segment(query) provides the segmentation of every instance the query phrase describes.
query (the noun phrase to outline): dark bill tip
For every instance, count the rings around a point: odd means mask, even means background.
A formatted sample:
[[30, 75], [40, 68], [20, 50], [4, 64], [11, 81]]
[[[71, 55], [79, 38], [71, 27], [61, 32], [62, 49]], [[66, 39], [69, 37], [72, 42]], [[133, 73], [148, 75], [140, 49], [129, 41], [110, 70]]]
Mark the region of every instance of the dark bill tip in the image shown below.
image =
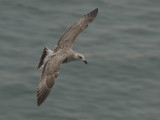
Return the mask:
[[88, 61], [84, 60], [84, 63], [87, 64], [87, 62]]

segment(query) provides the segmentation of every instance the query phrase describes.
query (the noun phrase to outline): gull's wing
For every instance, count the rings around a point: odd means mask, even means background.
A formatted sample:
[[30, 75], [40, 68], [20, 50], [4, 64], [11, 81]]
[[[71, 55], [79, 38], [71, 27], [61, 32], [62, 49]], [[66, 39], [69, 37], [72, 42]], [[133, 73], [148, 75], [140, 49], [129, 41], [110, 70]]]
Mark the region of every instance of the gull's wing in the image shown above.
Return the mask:
[[46, 62], [44, 67], [43, 70], [40, 80], [38, 87], [37, 94], [37, 105], [40, 106], [45, 100], [49, 94], [54, 84], [56, 79], [58, 76], [59, 71], [61, 63], [62, 63], [65, 58], [65, 57], [59, 54], [60, 55], [54, 55]]
[[74, 25], [70, 27], [68, 31], [62, 36], [58, 42], [57, 47], [53, 50], [55, 51], [59, 51], [57, 50], [62, 48], [63, 49], [72, 48], [74, 41], [79, 34], [85, 29], [87, 28], [89, 23], [90, 23], [94, 20], [97, 15], [98, 11], [98, 8], [96, 8], [96, 9], [89, 13], [85, 15], [77, 21]]

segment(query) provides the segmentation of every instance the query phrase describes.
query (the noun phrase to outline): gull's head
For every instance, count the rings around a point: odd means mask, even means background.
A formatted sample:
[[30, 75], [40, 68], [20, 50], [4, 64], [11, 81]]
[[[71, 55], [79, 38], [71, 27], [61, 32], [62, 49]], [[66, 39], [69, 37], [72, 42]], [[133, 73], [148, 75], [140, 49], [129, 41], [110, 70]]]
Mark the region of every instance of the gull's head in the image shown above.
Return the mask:
[[87, 60], [86, 62], [84, 55], [80, 54], [81, 53], [76, 53], [75, 56], [77, 60], [82, 61], [86, 64], [87, 64]]

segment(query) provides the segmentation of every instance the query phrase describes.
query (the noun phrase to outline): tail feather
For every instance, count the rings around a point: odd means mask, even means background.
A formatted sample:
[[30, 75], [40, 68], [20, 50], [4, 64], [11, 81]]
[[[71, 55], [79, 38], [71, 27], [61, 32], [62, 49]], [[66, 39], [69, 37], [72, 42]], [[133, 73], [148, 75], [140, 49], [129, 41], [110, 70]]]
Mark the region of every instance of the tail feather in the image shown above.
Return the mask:
[[42, 55], [40, 59], [40, 61], [37, 68], [38, 69], [44, 68], [43, 67], [48, 60], [53, 54], [53, 50], [52, 52], [49, 48], [45, 47], [43, 50]]

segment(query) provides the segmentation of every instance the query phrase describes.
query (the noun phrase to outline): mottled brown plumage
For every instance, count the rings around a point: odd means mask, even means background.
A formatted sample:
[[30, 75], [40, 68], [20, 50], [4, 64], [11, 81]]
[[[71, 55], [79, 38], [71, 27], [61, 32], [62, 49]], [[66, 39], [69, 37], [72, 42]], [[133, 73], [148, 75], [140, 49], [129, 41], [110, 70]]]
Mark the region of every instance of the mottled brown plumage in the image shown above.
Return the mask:
[[37, 94], [37, 105], [40, 106], [45, 100], [49, 94], [54, 84], [59, 72], [60, 66], [62, 63], [66, 63], [71, 61], [78, 60], [85, 62], [87, 65], [87, 63], [83, 55], [75, 52], [72, 49], [72, 48], [74, 41], [79, 34], [85, 29], [89, 26], [87, 25], [92, 22], [95, 18], [98, 12], [98, 8], [80, 18], [73, 26], [72, 25], [69, 29], [61, 38], [58, 42], [53, 52], [46, 47], [44, 48], [39, 64], [37, 68], [43, 68], [42, 74], [40, 80], [38, 87]]
[[64, 48], [67, 49], [72, 48], [74, 42], [76, 38], [82, 31], [88, 27], [89, 23], [91, 23], [95, 18], [98, 12], [98, 8], [96, 8], [96, 9], [89, 13], [85, 15], [81, 18], [74, 24], [73, 23], [73, 27], [72, 25], [68, 30], [60, 39], [57, 44], [57, 47], [53, 50], [56, 51], [57, 51], [57, 50], [62, 48], [63, 50]]

